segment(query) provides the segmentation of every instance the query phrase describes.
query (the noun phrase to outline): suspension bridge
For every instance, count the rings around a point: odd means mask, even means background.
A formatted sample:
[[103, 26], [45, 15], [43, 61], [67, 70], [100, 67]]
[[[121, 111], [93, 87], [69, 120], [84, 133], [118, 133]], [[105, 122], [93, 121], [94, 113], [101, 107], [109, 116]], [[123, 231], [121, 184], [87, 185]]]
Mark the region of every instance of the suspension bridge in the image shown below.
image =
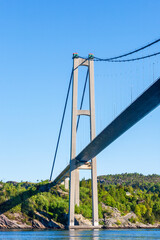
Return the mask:
[[[68, 221], [69, 228], [77, 228], [74, 223], [75, 205], [79, 206], [79, 170], [84, 169], [91, 170], [92, 190], [92, 228], [99, 228], [98, 217], [98, 204], [97, 181], [97, 169], [96, 156], [129, 129], [148, 114], [160, 104], [160, 78], [158, 78], [146, 89], [127, 107], [116, 117], [96, 136], [95, 125], [95, 103], [94, 70], [94, 62], [98, 61], [109, 62], [124, 62], [137, 61], [159, 55], [160, 52], [158, 52], [135, 58], [124, 59], [124, 57], [134, 54], [152, 46], [160, 41], [160, 39], [155, 41], [131, 52], [118, 56], [104, 59], [96, 57], [92, 54], [89, 54], [87, 58], [81, 57], [76, 53], [73, 54], [73, 69], [72, 69], [63, 113], [54, 158], [50, 176], [50, 180], [52, 180], [52, 176], [58, 150], [62, 129], [67, 105], [69, 93], [72, 83], [72, 112], [71, 135], [71, 149], [70, 162], [53, 181], [54, 184], [65, 184], [65, 188], [69, 190], [69, 223]], [[77, 132], [81, 114], [90, 117], [90, 143], [81, 150], [80, 153], [76, 154], [76, 142]], [[78, 71], [80, 67], [87, 67], [87, 72], [81, 102], [79, 110], [77, 106], [78, 82]], [[89, 77], [89, 109], [82, 109], [85, 91], [88, 77]]]

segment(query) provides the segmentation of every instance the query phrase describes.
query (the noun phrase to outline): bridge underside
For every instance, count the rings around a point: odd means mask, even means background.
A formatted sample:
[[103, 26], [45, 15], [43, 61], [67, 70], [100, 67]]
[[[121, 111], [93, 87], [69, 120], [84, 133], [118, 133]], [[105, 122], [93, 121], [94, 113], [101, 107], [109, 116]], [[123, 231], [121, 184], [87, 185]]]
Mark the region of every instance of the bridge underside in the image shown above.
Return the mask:
[[[117, 117], [92, 141], [76, 156], [77, 164], [83, 164], [93, 158], [125, 132], [144, 117], [150, 112], [157, 107], [160, 103], [160, 78], [157, 78], [159, 79], [155, 82], [145, 91], [130, 105]], [[62, 182], [69, 174], [70, 165], [68, 165], [58, 176], [54, 181], [55, 184]]]

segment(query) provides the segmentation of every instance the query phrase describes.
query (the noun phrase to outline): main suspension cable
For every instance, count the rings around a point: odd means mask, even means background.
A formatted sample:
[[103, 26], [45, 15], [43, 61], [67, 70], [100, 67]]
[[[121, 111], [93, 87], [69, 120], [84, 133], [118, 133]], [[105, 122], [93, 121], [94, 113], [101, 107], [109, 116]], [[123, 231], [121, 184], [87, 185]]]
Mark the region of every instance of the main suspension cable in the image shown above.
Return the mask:
[[108, 62], [128, 62], [132, 61], [141, 60], [143, 59], [152, 57], [160, 54], [160, 52], [159, 52], [152, 54], [140, 57], [131, 59], [117, 60], [108, 60]]
[[66, 110], [69, 94], [71, 85], [73, 76], [73, 70], [74, 72], [73, 67], [71, 73], [71, 74], [68, 87], [66, 98], [63, 112], [61, 123], [58, 137], [56, 148], [53, 161], [51, 172], [50, 176], [50, 180], [51, 182], [54, 167], [56, 158], [59, 145], [60, 138], [61, 136], [62, 128], [64, 120]]
[[[130, 55], [138, 52], [152, 46], [153, 45], [159, 42], [160, 42], [160, 38], [144, 46], [133, 51], [128, 52], [128, 53], [113, 57], [109, 58], [101, 58], [94, 56], [94, 61], [109, 61], [117, 59], [128, 56]], [[80, 58], [87, 59], [87, 58], [79, 56]]]
[[102, 59], [103, 58], [94, 57], [95, 60], [102, 61], [108, 61], [124, 57], [138, 52], [147, 48], [159, 42], [160, 42], [160, 39], [158, 39], [144, 46], [133, 51], [129, 52], [125, 54], [110, 58]]

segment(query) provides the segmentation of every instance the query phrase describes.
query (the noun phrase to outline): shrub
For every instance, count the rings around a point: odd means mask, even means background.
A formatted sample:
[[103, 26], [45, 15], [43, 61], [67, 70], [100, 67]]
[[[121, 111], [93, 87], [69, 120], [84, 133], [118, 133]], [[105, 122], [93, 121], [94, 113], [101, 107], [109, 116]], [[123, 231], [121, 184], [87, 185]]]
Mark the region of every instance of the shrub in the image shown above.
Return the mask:
[[132, 216], [129, 220], [131, 223], [136, 223], [137, 219]]
[[118, 219], [116, 223], [119, 227], [121, 225], [121, 221]]

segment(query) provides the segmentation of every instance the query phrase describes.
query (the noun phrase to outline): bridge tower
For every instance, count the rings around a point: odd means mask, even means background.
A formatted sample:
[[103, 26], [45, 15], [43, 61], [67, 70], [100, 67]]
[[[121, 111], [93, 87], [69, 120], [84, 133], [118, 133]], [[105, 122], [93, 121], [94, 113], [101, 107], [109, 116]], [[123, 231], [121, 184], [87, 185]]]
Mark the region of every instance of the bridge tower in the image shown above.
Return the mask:
[[[87, 166], [80, 165], [75, 158], [76, 156], [76, 137], [77, 115], [86, 115], [90, 117], [90, 140], [92, 141], [95, 137], [95, 106], [94, 83], [94, 66], [93, 55], [89, 53], [88, 60], [83, 59], [78, 57], [78, 54], [73, 54], [73, 77], [72, 100], [72, 115], [71, 138], [71, 147], [70, 170], [70, 184], [69, 189], [70, 187], [69, 200], [69, 228], [74, 228], [74, 223], [75, 205], [79, 206], [79, 169], [84, 167], [86, 170]], [[77, 107], [78, 80], [78, 69], [80, 66], [84, 66], [88, 67], [89, 73], [89, 110], [78, 110]], [[88, 169], [91, 169], [92, 189], [92, 224], [94, 227], [98, 226], [98, 205], [97, 182], [97, 175], [96, 156], [91, 161], [90, 166], [88, 166]]]

